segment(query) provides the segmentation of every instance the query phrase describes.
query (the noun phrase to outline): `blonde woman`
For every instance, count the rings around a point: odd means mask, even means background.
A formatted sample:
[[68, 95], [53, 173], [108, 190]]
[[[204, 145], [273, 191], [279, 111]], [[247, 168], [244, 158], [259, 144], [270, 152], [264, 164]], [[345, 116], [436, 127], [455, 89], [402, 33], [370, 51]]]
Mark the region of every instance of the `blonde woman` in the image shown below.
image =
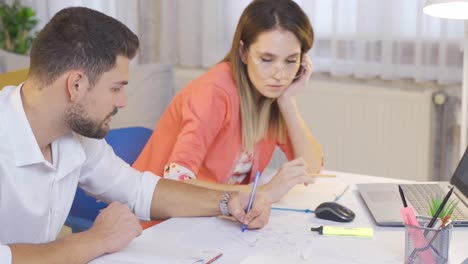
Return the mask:
[[238, 24], [231, 49], [224, 59], [177, 94], [161, 118], [150, 139], [134, 165], [138, 170], [148, 170], [173, 180], [183, 180], [189, 183], [224, 190], [250, 190], [248, 183], [252, 182], [257, 172], [262, 172], [270, 161], [276, 146], [280, 147], [290, 161], [284, 164], [271, 181], [260, 187], [267, 190], [273, 203], [277, 201], [296, 184], [314, 182], [308, 173], [318, 173], [322, 166], [322, 150], [304, 122], [297, 108], [294, 96], [296, 92], [306, 86], [312, 71], [312, 64], [306, 53], [313, 45], [313, 30], [307, 16], [295, 2], [288, 0], [258, 0], [252, 2], [243, 12]]

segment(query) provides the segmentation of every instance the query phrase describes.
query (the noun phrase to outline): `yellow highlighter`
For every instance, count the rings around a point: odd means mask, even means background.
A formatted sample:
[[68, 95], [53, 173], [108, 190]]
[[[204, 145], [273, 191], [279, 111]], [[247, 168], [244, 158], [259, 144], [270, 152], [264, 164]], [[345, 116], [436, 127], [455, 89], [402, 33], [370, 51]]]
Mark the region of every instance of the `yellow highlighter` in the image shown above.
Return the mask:
[[323, 235], [340, 236], [362, 237], [373, 237], [373, 228], [367, 228], [357, 227], [359, 228], [351, 227], [345, 227], [323, 226], [319, 226], [321, 227], [314, 228], [310, 228], [310, 231], [314, 231], [319, 233]]

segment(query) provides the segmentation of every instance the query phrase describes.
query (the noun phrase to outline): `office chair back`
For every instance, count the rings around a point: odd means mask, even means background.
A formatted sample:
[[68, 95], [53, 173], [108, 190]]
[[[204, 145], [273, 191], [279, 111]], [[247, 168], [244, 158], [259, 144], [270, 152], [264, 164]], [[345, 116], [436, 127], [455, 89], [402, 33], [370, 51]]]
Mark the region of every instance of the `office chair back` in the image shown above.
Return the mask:
[[[152, 133], [152, 130], [144, 127], [127, 127], [125, 128], [111, 129], [105, 139], [109, 145], [111, 145], [115, 153], [126, 162], [132, 165], [142, 150]], [[87, 195], [82, 189], [78, 187], [74, 199], [70, 212], [65, 224], [71, 228], [73, 233], [79, 232], [89, 229], [92, 225], [100, 210], [106, 207], [106, 203], [99, 201], [92, 197]]]

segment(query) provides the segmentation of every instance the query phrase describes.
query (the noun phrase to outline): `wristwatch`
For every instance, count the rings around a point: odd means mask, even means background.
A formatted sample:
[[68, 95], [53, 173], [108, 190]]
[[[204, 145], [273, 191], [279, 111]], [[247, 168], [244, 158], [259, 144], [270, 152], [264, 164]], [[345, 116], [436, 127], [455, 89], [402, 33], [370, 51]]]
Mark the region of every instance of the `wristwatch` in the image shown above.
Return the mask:
[[222, 198], [219, 204], [220, 211], [222, 215], [227, 216], [231, 216], [231, 215], [228, 208], [228, 204], [231, 194], [229, 192], [225, 192], [222, 196]]

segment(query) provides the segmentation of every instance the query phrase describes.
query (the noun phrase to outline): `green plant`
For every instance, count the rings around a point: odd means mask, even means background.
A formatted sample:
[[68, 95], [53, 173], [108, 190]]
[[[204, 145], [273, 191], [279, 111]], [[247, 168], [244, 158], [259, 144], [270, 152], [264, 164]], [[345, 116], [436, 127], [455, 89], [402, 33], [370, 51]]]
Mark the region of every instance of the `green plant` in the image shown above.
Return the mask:
[[[451, 216], [456, 207], [458, 203], [458, 201], [450, 200], [442, 210], [439, 216], [440, 219], [442, 219], [447, 215]], [[443, 199], [441, 197], [437, 197], [435, 198], [431, 198], [429, 208], [429, 212], [431, 216], [434, 216], [441, 204]]]
[[0, 2], [0, 48], [8, 51], [20, 54], [24, 54], [28, 53], [36, 33], [32, 33], [31, 31], [36, 25], [38, 21], [35, 18], [35, 12], [31, 7], [23, 6], [20, 4], [19, 0], [15, 0], [11, 6], [3, 2]]

